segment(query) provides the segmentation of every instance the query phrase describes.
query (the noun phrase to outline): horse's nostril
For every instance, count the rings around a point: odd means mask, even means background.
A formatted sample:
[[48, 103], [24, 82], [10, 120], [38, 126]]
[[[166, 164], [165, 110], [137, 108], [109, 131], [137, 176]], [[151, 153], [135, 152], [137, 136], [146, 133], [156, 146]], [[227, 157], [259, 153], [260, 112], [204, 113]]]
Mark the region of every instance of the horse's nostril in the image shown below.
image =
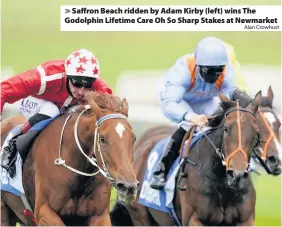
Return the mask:
[[249, 175], [248, 171], [244, 171], [243, 176], [243, 178], [247, 178]]
[[124, 192], [128, 194], [134, 194], [136, 191], [138, 187], [138, 184], [140, 183], [126, 183], [126, 182], [124, 183], [120, 182], [116, 184], [116, 187], [118, 191], [120, 191]]
[[128, 187], [127, 190], [129, 194], [134, 194], [135, 192], [136, 187], [132, 186], [133, 187]]
[[121, 191], [125, 191], [126, 189], [124, 184], [122, 183], [118, 183], [116, 184], [117, 190]]
[[277, 158], [274, 156], [269, 156], [267, 159], [268, 162], [275, 164], [277, 162]]
[[232, 180], [235, 176], [234, 171], [230, 169], [228, 170], [227, 170], [226, 174], [228, 178], [232, 178]]

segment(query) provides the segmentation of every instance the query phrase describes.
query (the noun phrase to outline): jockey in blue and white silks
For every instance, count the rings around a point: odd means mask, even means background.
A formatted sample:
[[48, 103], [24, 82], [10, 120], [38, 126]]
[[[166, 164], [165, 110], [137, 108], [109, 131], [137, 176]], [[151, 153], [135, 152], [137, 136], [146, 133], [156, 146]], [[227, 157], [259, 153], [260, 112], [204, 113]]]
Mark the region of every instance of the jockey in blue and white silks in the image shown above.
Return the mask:
[[178, 151], [185, 133], [189, 130], [192, 125], [196, 125], [203, 128], [208, 122], [208, 117], [212, 115], [218, 109], [220, 101], [219, 96], [219, 92], [221, 92], [230, 99], [237, 88], [235, 78], [234, 68], [231, 62], [228, 58], [228, 54], [223, 41], [214, 37], [208, 37], [201, 40], [196, 47], [194, 54], [188, 54], [178, 58], [174, 65], [168, 71], [165, 75], [164, 80], [163, 88], [160, 96], [162, 112], [169, 120], [176, 123], [180, 123], [180, 127], [171, 137], [168, 143], [161, 162], [158, 169], [154, 174], [154, 179], [150, 187], [157, 189], [162, 189], [166, 182], [166, 176], [171, 165], [178, 155]]

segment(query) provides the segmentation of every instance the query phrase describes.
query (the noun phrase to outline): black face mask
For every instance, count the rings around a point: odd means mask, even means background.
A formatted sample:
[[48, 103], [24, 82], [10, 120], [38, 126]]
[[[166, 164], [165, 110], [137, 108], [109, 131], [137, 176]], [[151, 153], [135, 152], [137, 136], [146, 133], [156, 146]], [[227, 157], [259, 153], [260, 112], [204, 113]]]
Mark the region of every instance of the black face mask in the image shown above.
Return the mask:
[[204, 80], [206, 82], [211, 84], [215, 83], [219, 76], [220, 76], [224, 69], [224, 66], [199, 66], [200, 74]]

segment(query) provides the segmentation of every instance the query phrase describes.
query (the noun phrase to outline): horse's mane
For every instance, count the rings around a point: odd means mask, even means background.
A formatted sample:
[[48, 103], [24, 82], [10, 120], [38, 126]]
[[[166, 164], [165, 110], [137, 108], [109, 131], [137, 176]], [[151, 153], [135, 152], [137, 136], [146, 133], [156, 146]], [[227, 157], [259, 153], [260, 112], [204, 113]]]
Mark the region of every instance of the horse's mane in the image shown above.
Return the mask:
[[[223, 119], [224, 115], [224, 113], [220, 113], [222, 114], [218, 115], [213, 119], [209, 120], [209, 125], [213, 127], [214, 127], [218, 126], [222, 119]], [[246, 108], [252, 101], [249, 100], [248, 96], [240, 96], [239, 102], [241, 107], [244, 108]], [[262, 102], [260, 106], [263, 107], [268, 107], [272, 109], [273, 109], [273, 107], [267, 96], [263, 96], [262, 98]], [[248, 94], [244, 91], [243, 93], [247, 95]], [[227, 109], [225, 107], [225, 113]], [[219, 105], [223, 106], [222, 103]]]
[[[248, 94], [244, 91], [240, 91], [245, 95], [241, 95], [237, 98], [239, 98], [239, 103], [241, 107], [245, 108], [249, 104], [251, 100], [250, 101]], [[235, 101], [235, 99], [232, 100]]]
[[215, 117], [211, 119], [209, 119], [209, 121], [208, 125], [212, 127], [216, 127], [219, 126], [219, 125], [223, 119], [227, 110], [236, 106], [236, 103], [233, 101], [227, 102], [227, 101], [225, 102], [221, 102], [220, 105], [223, 111], [222, 111], [219, 113], [215, 113]]

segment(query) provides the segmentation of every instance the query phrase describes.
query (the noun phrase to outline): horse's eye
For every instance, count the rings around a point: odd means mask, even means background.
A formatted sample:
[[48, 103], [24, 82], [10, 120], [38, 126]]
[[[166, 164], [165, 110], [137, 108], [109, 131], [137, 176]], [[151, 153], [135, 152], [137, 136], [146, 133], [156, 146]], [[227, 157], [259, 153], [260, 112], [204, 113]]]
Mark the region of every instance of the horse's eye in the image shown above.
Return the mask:
[[226, 126], [224, 126], [224, 132], [227, 133], [228, 133], [228, 127]]
[[104, 137], [105, 136], [100, 136], [100, 139], [101, 143], [106, 143], [106, 141]]

